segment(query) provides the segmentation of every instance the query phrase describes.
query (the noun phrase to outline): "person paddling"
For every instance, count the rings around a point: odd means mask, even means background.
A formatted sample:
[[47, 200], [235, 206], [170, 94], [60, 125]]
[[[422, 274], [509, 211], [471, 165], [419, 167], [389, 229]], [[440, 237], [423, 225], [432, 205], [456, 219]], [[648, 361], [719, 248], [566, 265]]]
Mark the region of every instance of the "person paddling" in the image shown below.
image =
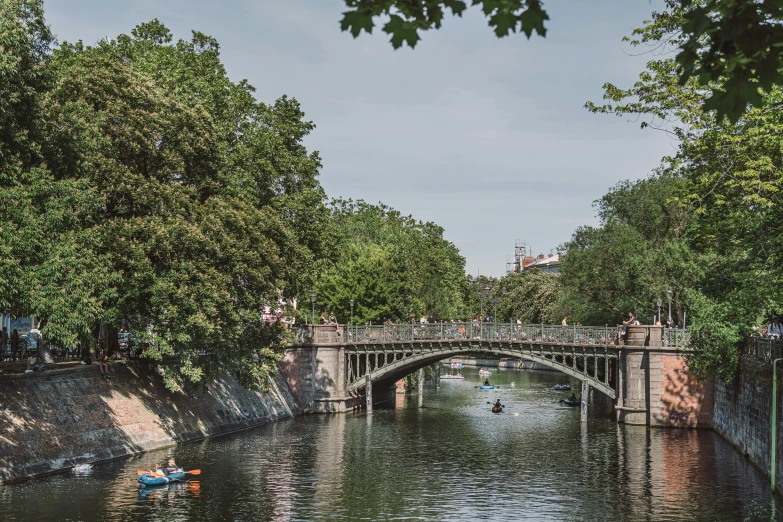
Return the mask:
[[485, 386], [489, 386], [490, 384], [488, 380], [489, 379], [485, 379], [484, 384]]
[[162, 471], [165, 476], [168, 476], [175, 473], [180, 473], [184, 470], [176, 465], [174, 458], [170, 458], [166, 467], [162, 468]]
[[494, 404], [493, 408], [502, 408], [502, 407], [501, 403], [499, 399], [497, 399], [495, 404]]
[[177, 466], [174, 459], [170, 458], [168, 462], [167, 466], [161, 468], [157, 465], [155, 470], [148, 470], [151, 475], [166, 476], [176, 473], [180, 473], [184, 470]]

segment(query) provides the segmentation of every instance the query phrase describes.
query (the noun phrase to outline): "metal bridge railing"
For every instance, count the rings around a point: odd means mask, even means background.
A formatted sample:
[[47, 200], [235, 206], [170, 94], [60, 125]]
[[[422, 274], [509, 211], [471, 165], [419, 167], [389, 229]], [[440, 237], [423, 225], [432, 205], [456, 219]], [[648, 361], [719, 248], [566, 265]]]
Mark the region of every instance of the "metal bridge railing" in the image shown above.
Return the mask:
[[[588, 344], [599, 345], [613, 344], [618, 332], [618, 327], [602, 326], [589, 326], [499, 323], [456, 322], [422, 324], [410, 323], [387, 326], [383, 325], [355, 325], [347, 327], [347, 341], [361, 343], [382, 343], [424, 341], [500, 340], [513, 341], [530, 341], [550, 343]], [[687, 332], [677, 329], [664, 329], [664, 346], [683, 347], [687, 341]]]
[[765, 363], [769, 363], [778, 358], [783, 358], [783, 340], [778, 340], [770, 338], [753, 337], [746, 338], [741, 347], [741, 354], [747, 357], [754, 358]]
[[670, 347], [683, 347], [687, 345], [688, 341], [688, 332], [687, 330], [671, 328], [664, 328], [662, 342], [663, 346]]

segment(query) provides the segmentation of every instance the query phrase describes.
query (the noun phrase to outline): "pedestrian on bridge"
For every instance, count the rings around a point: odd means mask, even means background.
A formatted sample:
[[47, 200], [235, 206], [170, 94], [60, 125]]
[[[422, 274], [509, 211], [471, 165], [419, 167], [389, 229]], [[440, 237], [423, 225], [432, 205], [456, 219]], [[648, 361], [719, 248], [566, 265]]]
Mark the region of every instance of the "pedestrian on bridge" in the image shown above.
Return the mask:
[[783, 338], [783, 325], [779, 322], [779, 317], [775, 315], [771, 319], [772, 321], [767, 328], [766, 335], [771, 338], [776, 340]]
[[620, 335], [618, 336], [618, 340], [627, 339], [628, 330], [629, 326], [636, 324], [637, 322], [636, 318], [633, 312], [628, 312], [628, 320], [624, 321]]

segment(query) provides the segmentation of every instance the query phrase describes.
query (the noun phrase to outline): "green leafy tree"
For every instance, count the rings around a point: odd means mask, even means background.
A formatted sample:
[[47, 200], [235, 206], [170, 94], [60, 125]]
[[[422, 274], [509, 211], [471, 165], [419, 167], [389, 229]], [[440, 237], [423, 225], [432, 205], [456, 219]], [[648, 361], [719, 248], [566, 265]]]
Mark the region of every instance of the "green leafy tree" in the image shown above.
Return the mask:
[[359, 201], [335, 200], [333, 204], [333, 224], [339, 235], [338, 243], [340, 254], [336, 262], [325, 267], [315, 286], [319, 311], [334, 312], [340, 322], [348, 322], [350, 315], [350, 300], [355, 299], [354, 318], [356, 323], [381, 322], [385, 320], [404, 321], [421, 314], [444, 318], [458, 317], [462, 312], [465, 280], [464, 261], [457, 248], [442, 237], [443, 229], [435, 224], [418, 221], [382, 204], [372, 205]]
[[[739, 89], [730, 76], [712, 75], [681, 82], [681, 64], [670, 58], [650, 61], [636, 83], [628, 89], [605, 85], [605, 105], [587, 105], [596, 112], [639, 115], [645, 117], [644, 123], [669, 132], [679, 140], [677, 154], [664, 159], [664, 168], [681, 181], [678, 191], [669, 197], [690, 217], [684, 240], [691, 251], [696, 253], [704, 275], [685, 286], [680, 294], [688, 305], [693, 345], [697, 350], [691, 364], [701, 375], [716, 374], [730, 381], [737, 363], [739, 340], [767, 322], [769, 314], [783, 310], [783, 296], [774, 281], [780, 278], [781, 234], [780, 186], [782, 182], [780, 156], [780, 107], [783, 103], [783, 95], [778, 87], [768, 85], [754, 97], [755, 107], [746, 109], [737, 121], [717, 117], [714, 111], [714, 91]], [[675, 10], [659, 16], [635, 32], [641, 42], [661, 46], [682, 42], [694, 18], [689, 12]], [[704, 78], [709, 79], [709, 89], [704, 88]], [[767, 57], [774, 60], [777, 53], [768, 53]], [[751, 9], [761, 8], [765, 2], [760, 2]], [[726, 52], [736, 52], [728, 45]]]
[[54, 38], [44, 20], [42, 2], [34, 0], [0, 0], [0, 185], [16, 184], [27, 175], [32, 168], [40, 166], [42, 159], [39, 148], [41, 141], [39, 129], [41, 123], [40, 96], [51, 86], [52, 74], [48, 65]]
[[566, 253], [561, 268], [562, 285], [565, 291], [561, 306], [572, 319], [587, 324], [618, 324], [631, 310], [644, 322], [651, 323], [657, 312], [656, 300], [666, 295], [666, 290], [674, 291], [674, 316], [677, 323], [682, 324], [686, 304], [686, 291], [699, 283], [704, 269], [704, 260], [691, 249], [686, 237], [692, 218], [674, 199], [679, 193], [680, 179], [668, 173], [660, 173], [644, 180], [621, 182], [595, 203], [602, 223], [599, 227], [580, 227], [564, 247]]
[[463, 299], [465, 303], [465, 313], [461, 316], [466, 319], [474, 319], [483, 316], [489, 315], [490, 305], [488, 301], [492, 295], [492, 291], [498, 281], [495, 278], [479, 274], [477, 277], [467, 276], [467, 282]]
[[492, 298], [498, 300], [498, 309], [496, 321], [505, 322], [510, 321], [514, 322], [518, 319], [526, 324], [558, 324], [562, 318], [560, 314], [559, 301], [563, 291], [560, 276], [554, 273], [547, 273], [536, 268], [526, 270], [520, 273], [509, 273], [499, 281], [492, 291]]
[[[42, 122], [41, 95], [51, 86], [52, 75], [48, 67], [50, 52], [54, 39], [44, 19], [41, 1], [0, 0], [0, 210], [19, 205], [18, 213], [27, 218], [35, 218], [17, 197], [3, 192], [4, 188], [16, 190], [20, 185], [47, 176], [39, 144], [43, 141], [40, 130]], [[20, 313], [20, 302], [29, 286], [24, 269], [25, 261], [35, 250], [37, 243], [36, 236], [22, 235], [20, 228], [8, 222], [0, 221], [0, 292], [0, 309], [13, 313]]]
[[[54, 78], [34, 102], [41, 114], [33, 121], [41, 139], [42, 166], [26, 168], [23, 162], [12, 184], [0, 188], [0, 230], [11, 239], [3, 245], [2, 287], [20, 290], [3, 294], [3, 307], [18, 314], [34, 314], [45, 319], [44, 336], [71, 347], [88, 341], [96, 321], [131, 325], [137, 338], [149, 342], [143, 355], [159, 362], [170, 387], [185, 381], [201, 383], [226, 370], [247, 387], [264, 388], [288, 337], [282, 325], [261, 323], [264, 307], [293, 296], [311, 280], [316, 260], [329, 259], [329, 214], [318, 179], [319, 155], [307, 152], [301, 142], [312, 129], [295, 100], [283, 97], [271, 106], [256, 102], [247, 82], [231, 83], [220, 63], [217, 42], [197, 32], [191, 41], [171, 44], [171, 34], [155, 20], [96, 48], [65, 43], [45, 62], [29, 67], [48, 67]], [[28, 42], [42, 34], [33, 24]]]

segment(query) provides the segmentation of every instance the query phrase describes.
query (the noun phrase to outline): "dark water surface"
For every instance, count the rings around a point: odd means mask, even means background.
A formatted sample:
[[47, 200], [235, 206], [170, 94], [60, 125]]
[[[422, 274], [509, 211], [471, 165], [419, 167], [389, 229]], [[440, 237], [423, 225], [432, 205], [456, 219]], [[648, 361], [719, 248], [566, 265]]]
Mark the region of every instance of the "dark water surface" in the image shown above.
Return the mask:
[[[273, 424], [234, 435], [147, 454], [137, 458], [97, 465], [83, 474], [67, 473], [0, 488], [0, 521], [76, 520], [153, 521], [224, 520], [465, 520], [642, 521], [673, 520], [702, 521], [775, 520], [768, 481], [732, 447], [710, 431], [650, 429], [619, 425], [593, 414], [586, 425], [579, 423], [579, 410], [558, 404], [568, 393], [552, 391], [551, 386], [566, 379], [559, 373], [502, 370], [492, 374], [494, 384], [516, 382], [516, 386], [484, 393], [474, 387], [480, 382], [476, 369], [464, 369], [465, 381], [447, 381], [426, 386], [423, 409], [417, 408], [417, 396], [399, 396], [395, 408], [364, 415], [309, 416]], [[136, 470], [147, 468], [171, 454], [187, 469], [202, 469], [197, 481], [155, 489], [137, 489]], [[504, 414], [492, 414], [487, 402], [499, 397], [506, 406]]]

